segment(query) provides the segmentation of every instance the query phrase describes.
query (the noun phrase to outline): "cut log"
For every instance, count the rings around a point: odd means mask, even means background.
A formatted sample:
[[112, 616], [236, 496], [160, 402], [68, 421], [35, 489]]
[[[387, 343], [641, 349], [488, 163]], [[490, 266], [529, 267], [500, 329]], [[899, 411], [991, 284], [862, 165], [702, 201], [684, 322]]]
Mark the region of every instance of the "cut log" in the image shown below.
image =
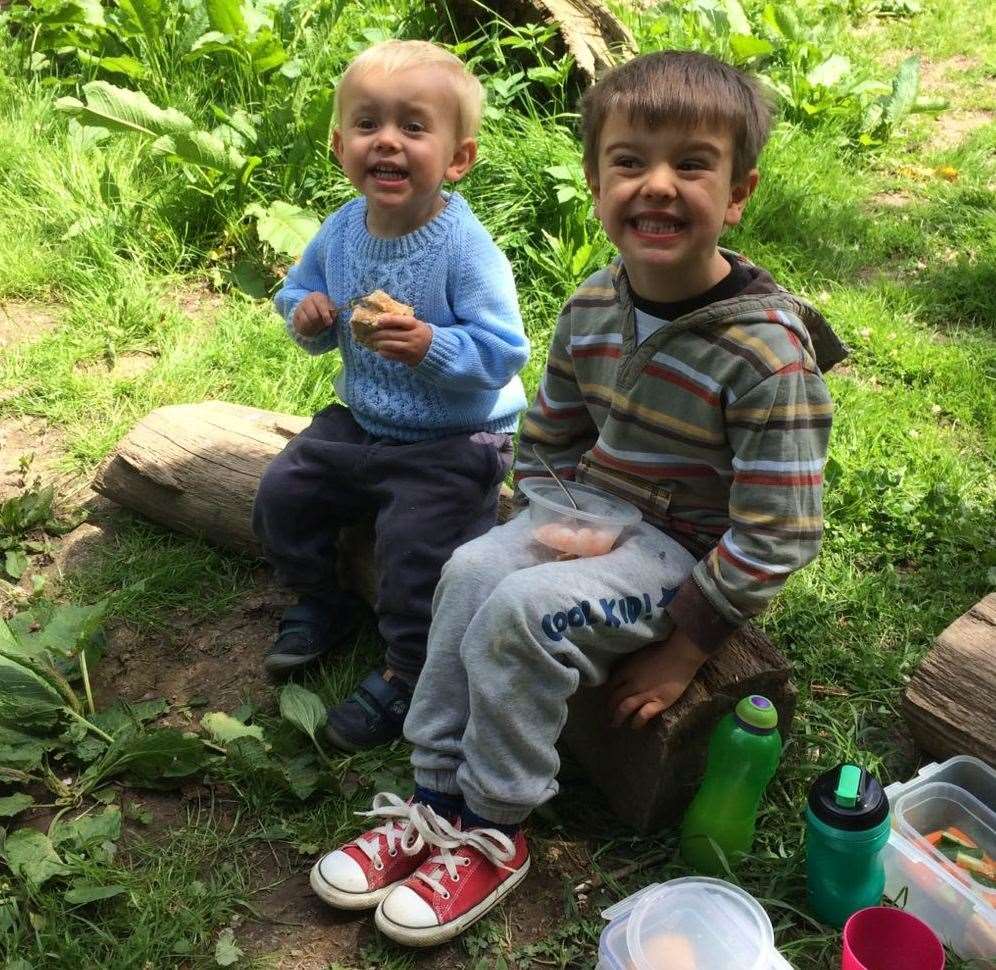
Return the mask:
[[951, 624], [940, 634], [914, 674], [904, 696], [903, 709], [912, 734], [920, 746], [937, 758], [946, 758], [960, 754], [974, 755], [990, 765], [996, 764], [996, 619], [996, 592], [990, 594]]
[[[161, 407], [139, 422], [98, 470], [93, 486], [99, 493], [171, 529], [198, 536], [223, 547], [252, 554], [259, 553], [249, 522], [253, 497], [264, 467], [309, 419], [219, 402]], [[770, 698], [778, 708], [783, 737], [788, 733], [797, 701], [786, 660], [759, 630], [747, 626], [705, 665], [684, 696], [644, 731], [611, 728], [605, 687], [579, 691], [573, 699], [562, 741], [597, 784], [618, 816], [643, 832], [676, 821], [690, 799], [703, 769], [707, 743], [714, 724], [742, 697], [757, 692]], [[345, 583], [372, 604], [375, 587], [372, 532], [369, 523], [360, 522], [343, 534], [339, 567]], [[499, 518], [508, 517], [510, 491], [504, 490]]]
[[584, 80], [590, 82], [606, 70], [635, 55], [638, 49], [634, 35], [602, 0], [489, 0], [485, 4], [474, 0], [454, 0], [449, 9], [461, 33], [466, 35], [482, 24], [492, 22], [496, 16], [513, 25], [530, 24], [540, 20], [552, 23], [557, 29], [562, 47], [556, 53], [566, 51], [573, 55]]
[[97, 492], [173, 530], [200, 537], [224, 548], [255, 555], [261, 552], [249, 526], [252, 503], [262, 471], [292, 437], [308, 425], [311, 419], [216, 401], [161, 407], [142, 419], [98, 469], [92, 486]]

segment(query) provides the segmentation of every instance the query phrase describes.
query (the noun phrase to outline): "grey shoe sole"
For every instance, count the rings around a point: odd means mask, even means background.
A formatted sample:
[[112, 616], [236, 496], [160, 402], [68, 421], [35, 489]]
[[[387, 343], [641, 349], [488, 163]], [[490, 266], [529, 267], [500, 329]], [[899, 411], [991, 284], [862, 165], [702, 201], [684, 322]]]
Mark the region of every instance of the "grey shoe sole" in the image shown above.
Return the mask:
[[285, 673], [305, 667], [328, 655], [331, 651], [326, 650], [307, 655], [274, 653], [266, 655], [263, 661], [263, 669], [269, 673]]

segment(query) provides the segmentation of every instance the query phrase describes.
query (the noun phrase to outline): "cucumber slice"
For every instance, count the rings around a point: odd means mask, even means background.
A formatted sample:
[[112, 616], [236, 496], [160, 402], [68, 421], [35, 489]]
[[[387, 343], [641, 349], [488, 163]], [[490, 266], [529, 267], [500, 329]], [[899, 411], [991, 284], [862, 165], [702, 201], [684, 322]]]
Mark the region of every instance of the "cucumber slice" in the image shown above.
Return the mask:
[[951, 829], [946, 829], [941, 834], [940, 844], [959, 848], [965, 852], [969, 852], [973, 854], [978, 853], [976, 857], [981, 858], [982, 853], [976, 843], [962, 833], [956, 831]]
[[991, 870], [990, 866], [985, 859], [963, 852], [959, 852], [955, 860], [956, 863], [959, 867], [967, 870], [974, 874], [988, 875]]
[[970, 874], [973, 879], [982, 886], [987, 889], [993, 890], [996, 889], [996, 880], [982, 873], [971, 871]]

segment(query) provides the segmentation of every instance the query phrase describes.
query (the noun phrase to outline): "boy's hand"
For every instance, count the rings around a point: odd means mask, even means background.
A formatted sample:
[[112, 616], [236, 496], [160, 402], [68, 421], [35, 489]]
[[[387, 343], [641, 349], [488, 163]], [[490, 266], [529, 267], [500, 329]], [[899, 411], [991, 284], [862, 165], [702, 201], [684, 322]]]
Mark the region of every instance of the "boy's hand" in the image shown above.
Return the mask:
[[611, 706], [613, 713], [612, 727], [619, 727], [632, 715], [631, 728], [639, 729], [678, 700], [708, 657], [688, 636], [676, 629], [666, 641], [649, 644], [617, 664], [609, 680]]
[[302, 299], [295, 311], [293, 318], [293, 327], [298, 334], [305, 337], [313, 337], [334, 324], [337, 314], [337, 310], [327, 296], [320, 292], [312, 292]]
[[428, 324], [413, 317], [394, 314], [384, 314], [378, 317], [377, 328], [370, 337], [369, 346], [377, 353], [386, 359], [401, 362], [412, 367], [417, 366], [426, 355], [432, 340], [432, 329]]

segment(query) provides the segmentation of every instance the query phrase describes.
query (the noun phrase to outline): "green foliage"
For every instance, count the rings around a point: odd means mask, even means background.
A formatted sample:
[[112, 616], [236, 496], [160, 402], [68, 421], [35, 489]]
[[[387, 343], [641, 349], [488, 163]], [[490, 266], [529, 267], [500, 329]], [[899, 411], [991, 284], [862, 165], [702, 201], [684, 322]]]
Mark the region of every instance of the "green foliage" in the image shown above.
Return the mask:
[[31, 534], [60, 535], [76, 527], [82, 520], [84, 514], [79, 514], [69, 520], [59, 520], [52, 509], [54, 494], [51, 486], [27, 488], [19, 494], [0, 501], [0, 551], [4, 557], [0, 571], [14, 580], [21, 579], [28, 567], [30, 554], [44, 552], [47, 545]]

